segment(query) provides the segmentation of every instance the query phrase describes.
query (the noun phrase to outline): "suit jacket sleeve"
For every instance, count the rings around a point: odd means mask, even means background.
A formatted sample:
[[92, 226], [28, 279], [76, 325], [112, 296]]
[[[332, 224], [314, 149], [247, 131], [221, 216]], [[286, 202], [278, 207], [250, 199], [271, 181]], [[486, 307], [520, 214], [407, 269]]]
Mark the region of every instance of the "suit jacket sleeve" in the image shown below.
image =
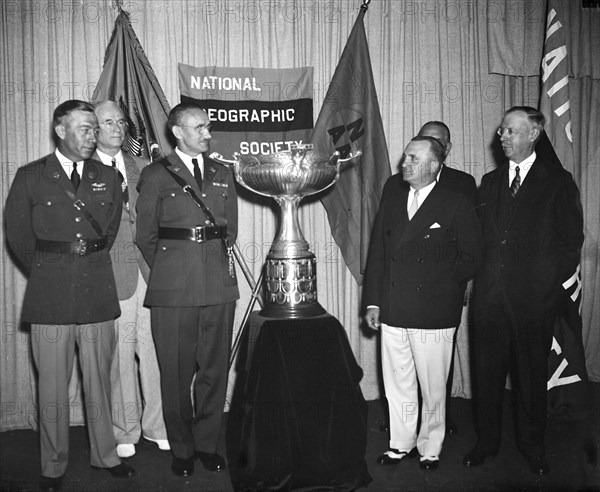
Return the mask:
[[137, 214], [137, 223], [136, 238], [137, 244], [149, 266], [152, 267], [158, 240], [159, 217], [158, 212], [160, 204], [160, 199], [159, 186], [156, 179], [156, 174], [151, 175], [152, 167], [145, 167], [141, 174], [138, 186], [139, 193], [136, 204]]
[[226, 180], [228, 186], [226, 211], [227, 229], [228, 240], [230, 245], [234, 244], [237, 238], [238, 230], [238, 205], [236, 185], [231, 168], [225, 168], [227, 173]]
[[483, 237], [480, 222], [476, 213], [472, 206], [472, 198], [465, 196], [461, 200], [457, 209], [455, 220], [454, 230], [456, 235], [457, 249], [456, 277], [459, 282], [465, 282], [473, 277], [483, 262]]
[[33, 229], [32, 218], [32, 202], [26, 182], [26, 175], [24, 169], [20, 168], [17, 173], [10, 189], [5, 206], [5, 222], [7, 239], [12, 251], [21, 263], [28, 274], [35, 257], [35, 247], [36, 237]]

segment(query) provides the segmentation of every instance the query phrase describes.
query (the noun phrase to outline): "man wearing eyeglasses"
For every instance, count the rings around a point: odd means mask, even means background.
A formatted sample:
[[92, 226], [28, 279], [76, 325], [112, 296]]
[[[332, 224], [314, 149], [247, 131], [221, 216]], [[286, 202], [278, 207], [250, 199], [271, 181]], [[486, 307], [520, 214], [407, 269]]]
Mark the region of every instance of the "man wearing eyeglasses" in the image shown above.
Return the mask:
[[123, 112], [117, 103], [106, 100], [96, 103], [94, 110], [99, 122], [96, 151], [93, 157], [103, 163], [116, 169], [119, 177], [123, 202], [119, 231], [111, 252], [113, 268], [121, 311], [121, 315], [115, 322], [116, 347], [111, 370], [111, 384], [113, 428], [119, 457], [126, 458], [135, 454], [135, 445], [142, 435], [146, 439], [155, 442], [161, 450], [170, 450], [163, 416], [160, 388], [160, 373], [150, 325], [150, 310], [143, 306], [149, 272], [149, 267], [135, 243], [137, 217], [135, 207], [137, 199], [136, 187], [142, 170], [148, 162], [128, 153], [122, 148], [128, 132], [128, 126]]
[[[194, 458], [199, 458], [206, 469], [217, 472], [225, 468], [225, 460], [217, 451], [218, 438], [225, 401], [229, 358], [235, 303], [239, 296], [231, 249], [237, 237], [237, 196], [231, 170], [206, 157], [211, 137], [209, 119], [206, 112], [193, 103], [182, 103], [171, 109], [167, 124], [176, 141], [175, 152], [143, 169], [139, 184], [137, 242], [151, 269], [145, 303], [151, 307], [151, 322], [160, 366], [164, 416], [173, 457], [171, 468], [175, 475], [186, 477], [194, 473]], [[193, 404], [190, 397], [190, 387], [193, 381]]]
[[516, 426], [517, 446], [528, 462], [529, 470], [536, 475], [546, 475], [550, 469], [545, 457], [544, 437], [547, 406], [547, 358], [551, 348], [555, 317], [568, 298], [562, 286], [578, 265], [583, 239], [583, 222], [578, 190], [570, 173], [537, 155], [534, 149], [544, 130], [545, 117], [532, 107], [513, 107], [507, 111], [497, 131], [507, 162], [483, 177], [480, 189], [480, 210], [486, 251], [483, 267], [475, 278], [473, 347], [474, 369], [474, 389], [478, 439], [475, 447], [464, 458], [464, 466], [471, 467], [481, 465], [490, 456], [497, 454], [500, 446], [502, 401], [507, 373], [511, 375], [511, 385], [516, 394]]
[[56, 151], [19, 169], [12, 184], [5, 206], [5, 222], [8, 243], [29, 278], [22, 308], [21, 320], [31, 324], [31, 343], [33, 359], [38, 371], [38, 391], [41, 476], [40, 489], [46, 491], [59, 491], [68, 464], [70, 403], [68, 389], [74, 362], [75, 344], [78, 348], [83, 381], [85, 411], [90, 443], [90, 463], [93, 468], [104, 469], [117, 478], [127, 478], [134, 475], [134, 470], [117, 456], [110, 415], [110, 365], [114, 348], [114, 320], [120, 313], [109, 251], [116, 237], [121, 215], [121, 193], [117, 175], [114, 170], [91, 158], [95, 148], [98, 123], [91, 104], [83, 101], [72, 100], [61, 103], [55, 110], [52, 124], [57, 144]]

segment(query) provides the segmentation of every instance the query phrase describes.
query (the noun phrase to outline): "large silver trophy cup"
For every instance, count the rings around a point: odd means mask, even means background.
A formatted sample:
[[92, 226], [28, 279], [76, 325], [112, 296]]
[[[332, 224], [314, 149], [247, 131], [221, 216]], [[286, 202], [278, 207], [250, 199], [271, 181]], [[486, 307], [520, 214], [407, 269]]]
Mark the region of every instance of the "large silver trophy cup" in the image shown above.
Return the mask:
[[258, 194], [274, 198], [280, 207], [281, 213], [279, 227], [267, 257], [265, 274], [267, 291], [266, 303], [260, 313], [262, 316], [276, 318], [297, 318], [321, 315], [325, 313], [317, 298], [316, 256], [309, 250], [309, 245], [302, 234], [298, 219], [298, 208], [301, 200], [305, 197], [322, 191], [333, 185], [339, 178], [340, 167], [342, 163], [360, 155], [360, 151], [351, 154], [342, 159], [337, 151], [329, 157], [316, 154], [311, 143], [299, 146], [293, 147], [289, 150], [267, 155], [242, 155], [236, 152], [233, 160], [226, 160], [220, 154], [214, 153], [209, 157], [219, 162], [233, 167], [235, 178], [244, 187]]

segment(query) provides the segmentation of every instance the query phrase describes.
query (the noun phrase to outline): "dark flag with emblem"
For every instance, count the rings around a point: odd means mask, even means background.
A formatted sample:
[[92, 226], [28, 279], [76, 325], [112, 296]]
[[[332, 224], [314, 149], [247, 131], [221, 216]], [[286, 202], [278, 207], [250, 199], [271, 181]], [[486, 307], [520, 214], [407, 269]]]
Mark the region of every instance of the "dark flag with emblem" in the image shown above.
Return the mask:
[[115, 26], [105, 54], [103, 69], [92, 97], [93, 102], [108, 99], [118, 103], [123, 111], [129, 123], [129, 134], [123, 146], [130, 154], [147, 158], [170, 153], [172, 148], [167, 135], [166, 123], [170, 107], [153, 70], [131, 26], [128, 13], [121, 10], [115, 22]]
[[[582, 320], [580, 314], [581, 286], [581, 274], [580, 265], [562, 285], [565, 292], [565, 305], [556, 318], [553, 343], [548, 362], [548, 414], [550, 418], [561, 421], [581, 420], [587, 417], [591, 410], [589, 398], [589, 390], [582, 336]], [[574, 167], [570, 110], [568, 50], [566, 42], [562, 3], [551, 0], [548, 4], [546, 34], [542, 64], [542, 83], [540, 103], [540, 109], [546, 118], [546, 129], [536, 146], [536, 155], [547, 165], [564, 167], [574, 175], [574, 180], [578, 182]], [[579, 197], [573, 197], [581, 209]]]
[[341, 251], [346, 264], [359, 285], [362, 285], [362, 276], [366, 263], [371, 230], [385, 182], [391, 174], [387, 147], [373, 77], [367, 41], [363, 21], [367, 6], [363, 5], [346, 44], [326, 95], [310, 141], [319, 153], [330, 155], [338, 149], [344, 158], [351, 152], [362, 151], [361, 156], [343, 164], [339, 180], [321, 199], [326, 209], [333, 236]]

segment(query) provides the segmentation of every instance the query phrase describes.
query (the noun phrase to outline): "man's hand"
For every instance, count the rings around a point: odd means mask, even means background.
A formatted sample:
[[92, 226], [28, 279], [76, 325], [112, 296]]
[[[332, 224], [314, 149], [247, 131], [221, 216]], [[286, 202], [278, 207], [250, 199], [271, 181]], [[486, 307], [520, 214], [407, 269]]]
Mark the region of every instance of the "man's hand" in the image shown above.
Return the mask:
[[364, 318], [366, 322], [368, 327], [374, 330], [379, 330], [381, 325], [379, 319], [380, 309], [377, 307], [369, 307], [366, 311]]

